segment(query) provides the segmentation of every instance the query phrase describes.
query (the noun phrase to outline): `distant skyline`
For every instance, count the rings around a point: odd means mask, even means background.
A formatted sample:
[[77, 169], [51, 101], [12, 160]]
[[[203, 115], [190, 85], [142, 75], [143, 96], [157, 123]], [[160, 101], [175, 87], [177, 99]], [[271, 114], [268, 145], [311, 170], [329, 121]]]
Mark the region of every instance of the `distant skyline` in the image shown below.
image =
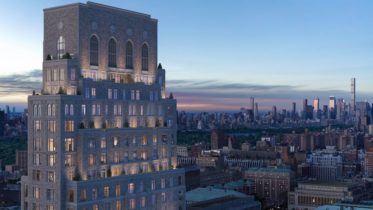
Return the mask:
[[[373, 99], [373, 1], [320, 0], [290, 1], [265, 1], [261, 0], [253, 1], [240, 0], [234, 1], [199, 1], [195, 0], [182, 2], [134, 0], [122, 1], [103, 1], [99, 0], [95, 2], [148, 14], [158, 20], [158, 60], [167, 71], [167, 80], [168, 92], [174, 92], [180, 110], [237, 110], [241, 107], [249, 107], [249, 97], [254, 96], [262, 109], [269, 109], [275, 104], [279, 109], [290, 108], [292, 100], [296, 102], [298, 111], [303, 98], [308, 98], [310, 105], [315, 97], [320, 97], [321, 104], [326, 104], [329, 96], [334, 95], [338, 98], [343, 97], [346, 101], [350, 100], [350, 77], [357, 77], [357, 101]], [[0, 27], [4, 29], [0, 35], [1, 56], [2, 66], [0, 72], [0, 105], [6, 103], [26, 104], [26, 98], [33, 88], [40, 86], [40, 71], [42, 63], [43, 23], [43, 8], [78, 2], [76, 1], [26, 1], [3, 1], [0, 10]]]

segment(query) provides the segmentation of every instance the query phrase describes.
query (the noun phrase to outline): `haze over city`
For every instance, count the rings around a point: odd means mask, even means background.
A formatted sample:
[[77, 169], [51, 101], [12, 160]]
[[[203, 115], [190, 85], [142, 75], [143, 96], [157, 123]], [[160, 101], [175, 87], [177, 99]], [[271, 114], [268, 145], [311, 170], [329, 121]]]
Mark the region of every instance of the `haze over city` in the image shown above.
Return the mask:
[[[368, 81], [373, 75], [373, 50], [373, 43], [371, 38], [373, 34], [373, 1], [275, 1], [271, 2], [255, 1], [190, 1], [186, 2], [164, 1], [131, 1], [98, 1], [96, 2], [150, 14], [159, 20], [159, 61], [167, 71], [168, 92], [173, 92], [178, 101], [178, 110], [214, 110], [234, 111], [247, 105], [249, 97], [254, 96], [261, 109], [268, 110], [274, 105], [280, 108], [289, 108], [294, 100], [299, 105], [302, 99], [319, 97], [322, 104], [326, 104], [329, 96], [348, 98], [350, 77], [357, 77], [357, 100], [364, 100], [373, 97], [373, 83]], [[6, 1], [0, 9], [1, 27], [6, 28], [7, 33], [0, 33], [2, 68], [0, 75], [0, 104], [15, 104], [21, 108], [25, 107], [27, 97], [33, 89], [40, 89], [42, 60], [43, 26], [42, 9], [60, 4], [74, 3], [77, 1], [38, 1], [34, 2]]]

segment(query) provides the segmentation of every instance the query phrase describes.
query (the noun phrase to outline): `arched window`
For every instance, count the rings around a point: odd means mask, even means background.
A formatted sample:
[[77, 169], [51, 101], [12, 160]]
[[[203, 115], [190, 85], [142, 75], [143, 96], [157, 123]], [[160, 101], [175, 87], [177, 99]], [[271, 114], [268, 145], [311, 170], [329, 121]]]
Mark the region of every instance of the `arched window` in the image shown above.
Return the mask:
[[117, 58], [116, 53], [116, 41], [114, 39], [110, 39], [108, 47], [108, 66], [111, 67], [117, 67], [116, 56]]
[[39, 103], [38, 108], [38, 116], [41, 116], [41, 105]]
[[145, 44], [143, 44], [142, 49], [142, 70], [143, 70], [147, 71], [148, 69], [148, 46]]
[[60, 60], [62, 58], [65, 53], [65, 40], [61, 35], [58, 40], [57, 47], [57, 56]]
[[73, 116], [74, 114], [74, 108], [72, 103], [70, 106], [70, 115]]
[[133, 69], [133, 47], [131, 42], [129, 40], [126, 45], [126, 68], [129, 69]]
[[52, 114], [50, 115], [55, 116], [56, 114], [56, 108], [55, 104], [52, 104]]
[[65, 115], [67, 116], [69, 113], [69, 107], [66, 103], [65, 108]]
[[52, 111], [51, 104], [48, 104], [47, 109], [47, 116], [52, 116]]
[[90, 39], [90, 65], [93, 66], [98, 66], [99, 62], [98, 61], [99, 57], [98, 44], [98, 40], [96, 36], [92, 36]]

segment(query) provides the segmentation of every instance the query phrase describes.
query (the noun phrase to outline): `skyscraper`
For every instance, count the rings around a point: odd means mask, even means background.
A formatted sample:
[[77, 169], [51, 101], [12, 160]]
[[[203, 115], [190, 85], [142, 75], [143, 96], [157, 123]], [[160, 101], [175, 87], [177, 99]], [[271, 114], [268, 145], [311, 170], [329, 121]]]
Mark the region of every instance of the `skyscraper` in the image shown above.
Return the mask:
[[354, 114], [356, 110], [356, 105], [355, 107], [356, 103], [356, 78], [351, 78], [351, 110]]
[[336, 117], [336, 100], [334, 96], [330, 96], [329, 99], [329, 118], [331, 119], [335, 119]]
[[254, 97], [250, 97], [250, 99], [249, 106], [250, 104], [249, 109], [253, 111], [254, 111], [255, 107], [255, 101]]
[[320, 119], [320, 110], [319, 99], [317, 96], [314, 100], [313, 104], [314, 112], [314, 118], [316, 119]]
[[157, 21], [148, 15], [94, 3], [88, 1], [87, 5], [80, 3], [46, 9], [44, 11], [44, 41], [43, 84], [41, 94], [30, 96], [28, 100], [28, 176], [22, 177], [22, 210], [45, 210], [152, 209], [185, 209], [184, 169], [176, 169], [176, 100], [165, 97], [165, 71], [161, 65], [157, 66]]

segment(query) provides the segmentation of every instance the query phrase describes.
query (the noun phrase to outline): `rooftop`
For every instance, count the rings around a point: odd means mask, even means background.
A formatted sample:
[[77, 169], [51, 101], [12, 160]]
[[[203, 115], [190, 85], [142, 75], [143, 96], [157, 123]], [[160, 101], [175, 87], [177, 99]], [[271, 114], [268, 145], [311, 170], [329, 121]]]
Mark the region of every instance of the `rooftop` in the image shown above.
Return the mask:
[[208, 187], [210, 188], [197, 188], [190, 191], [186, 192], [186, 201], [189, 202], [199, 202], [204, 201], [221, 198], [229, 196], [232, 196], [242, 198], [248, 197], [247, 195], [233, 190], [215, 189], [217, 188]]

